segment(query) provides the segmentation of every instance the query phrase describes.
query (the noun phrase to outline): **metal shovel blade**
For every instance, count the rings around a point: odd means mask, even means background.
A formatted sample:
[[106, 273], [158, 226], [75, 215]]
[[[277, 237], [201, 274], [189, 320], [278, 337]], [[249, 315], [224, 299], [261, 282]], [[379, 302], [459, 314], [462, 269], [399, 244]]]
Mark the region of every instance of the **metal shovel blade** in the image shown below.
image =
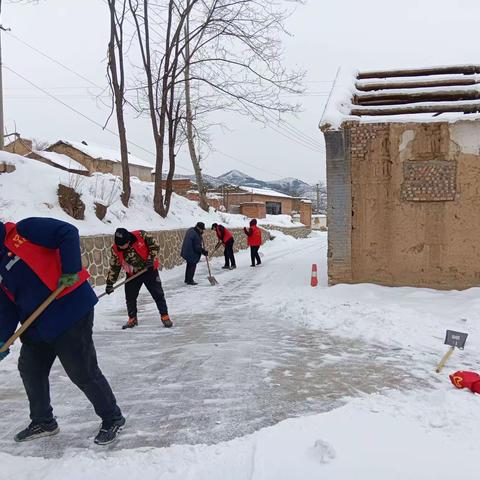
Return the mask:
[[219, 283], [216, 279], [216, 278], [212, 276], [209, 276], [207, 277], [209, 281], [212, 286], [218, 285]]

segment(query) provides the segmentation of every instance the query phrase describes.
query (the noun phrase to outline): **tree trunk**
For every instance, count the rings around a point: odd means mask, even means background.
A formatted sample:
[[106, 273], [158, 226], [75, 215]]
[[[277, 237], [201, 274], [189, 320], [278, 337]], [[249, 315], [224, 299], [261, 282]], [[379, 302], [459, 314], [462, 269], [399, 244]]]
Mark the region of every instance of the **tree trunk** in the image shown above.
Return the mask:
[[186, 128], [188, 147], [195, 174], [197, 186], [199, 194], [199, 204], [202, 209], [208, 212], [209, 210], [209, 206], [207, 201], [206, 192], [203, 181], [202, 172], [199, 159], [195, 148], [193, 128], [193, 114], [191, 104], [190, 77], [190, 58], [189, 35], [189, 19], [187, 16], [185, 30], [186, 47], [185, 48], [185, 66], [184, 70], [185, 82], [186, 121]]
[[[123, 10], [121, 24], [118, 23], [116, 17], [116, 5], [115, 0], [109, 0], [108, 4], [110, 11], [110, 41], [108, 47], [108, 55], [109, 59], [108, 66], [110, 73], [112, 91], [113, 91], [119, 137], [122, 169], [122, 176], [123, 190], [121, 196], [121, 200], [124, 206], [128, 207], [131, 191], [128, 157], [128, 149], [123, 107], [124, 107], [124, 80], [123, 57], [123, 26], [124, 8]], [[116, 54], [118, 50], [119, 62], [120, 71], [118, 71]]]

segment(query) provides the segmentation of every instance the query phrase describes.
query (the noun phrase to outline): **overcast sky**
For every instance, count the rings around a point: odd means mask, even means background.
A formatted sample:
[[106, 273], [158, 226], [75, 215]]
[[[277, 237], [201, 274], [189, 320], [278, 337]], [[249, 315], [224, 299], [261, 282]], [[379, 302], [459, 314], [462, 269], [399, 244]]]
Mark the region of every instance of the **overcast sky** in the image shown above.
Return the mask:
[[[318, 129], [318, 123], [338, 67], [373, 68], [420, 66], [465, 63], [480, 63], [480, 44], [478, 33], [480, 2], [473, 0], [403, 0], [399, 2], [384, 0], [336, 0], [332, 2], [309, 0], [305, 6], [299, 7], [288, 23], [292, 37], [285, 39], [287, 65], [307, 69], [306, 94], [298, 99], [304, 108], [301, 114], [285, 119], [309, 138], [309, 149], [296, 138], [290, 138], [242, 117], [230, 115], [221, 118], [229, 127], [229, 132], [213, 131], [213, 142], [215, 149], [204, 161], [204, 171], [215, 176], [236, 168], [255, 177], [267, 180], [293, 176], [312, 183], [325, 178], [325, 161], [322, 135]], [[4, 34], [2, 39], [3, 61], [6, 66], [57, 97], [65, 103], [101, 124], [106, 119], [106, 108], [93, 97], [100, 91], [91, 85], [105, 86], [105, 54], [108, 36], [108, 17], [103, 0], [44, 0], [35, 5], [10, 4], [4, 0], [2, 25], [12, 29], [12, 34], [81, 74], [89, 80], [83, 80], [24, 45], [10, 34]], [[5, 108], [6, 126], [9, 132], [16, 130], [24, 136], [55, 141], [59, 139], [84, 140], [117, 147], [116, 137], [60, 104], [6, 69], [4, 74]], [[128, 140], [152, 151], [151, 133], [146, 120], [130, 118], [128, 125]], [[177, 173], [191, 172], [189, 156], [181, 156]], [[153, 163], [153, 156], [130, 144], [131, 152]]]

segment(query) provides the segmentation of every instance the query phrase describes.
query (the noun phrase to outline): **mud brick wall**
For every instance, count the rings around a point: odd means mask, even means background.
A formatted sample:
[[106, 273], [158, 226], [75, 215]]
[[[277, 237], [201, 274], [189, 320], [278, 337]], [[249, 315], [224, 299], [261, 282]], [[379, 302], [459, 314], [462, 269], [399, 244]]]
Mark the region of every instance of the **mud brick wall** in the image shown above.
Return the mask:
[[[111, 249], [113, 242], [113, 235], [99, 235], [95, 236], [85, 236], [81, 238], [82, 263], [90, 272], [92, 285], [97, 286], [105, 284], [105, 278], [108, 271], [110, 259]], [[181, 247], [186, 229], [177, 229], [179, 230], [156, 231], [150, 232], [158, 241], [160, 245], [160, 250], [159, 257], [161, 268], [170, 269], [174, 267], [185, 263], [180, 254]], [[235, 239], [235, 251], [239, 251], [248, 247], [245, 234], [242, 229], [232, 229]], [[204, 238], [207, 250], [212, 252], [217, 241], [215, 234], [211, 231], [207, 230], [204, 235]], [[262, 236], [264, 242], [270, 239], [268, 231], [262, 230]], [[223, 248], [220, 248], [216, 255], [223, 255]]]
[[394, 286], [406, 285], [444, 289], [461, 289], [480, 285], [480, 224], [478, 220], [480, 208], [480, 121], [459, 121], [455, 123], [442, 122], [428, 123], [373, 123], [345, 122], [340, 131], [326, 132], [327, 160], [329, 247], [329, 279], [332, 284], [345, 282], [352, 283], [368, 282]]

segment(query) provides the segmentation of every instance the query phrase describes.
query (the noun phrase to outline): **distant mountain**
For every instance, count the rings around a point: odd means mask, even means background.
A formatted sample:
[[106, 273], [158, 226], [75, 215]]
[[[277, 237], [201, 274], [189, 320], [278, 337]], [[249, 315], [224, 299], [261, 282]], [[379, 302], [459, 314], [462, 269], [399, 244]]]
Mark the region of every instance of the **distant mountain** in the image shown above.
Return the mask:
[[[264, 188], [274, 190], [287, 195], [306, 198], [311, 200], [315, 211], [317, 210], [317, 186], [309, 184], [296, 178], [290, 177], [278, 180], [270, 181], [265, 181], [257, 179], [238, 170], [232, 170], [218, 177], [204, 174], [203, 177], [204, 182], [207, 187], [217, 189], [223, 186], [230, 185], [257, 188]], [[318, 209], [320, 213], [325, 213], [326, 207], [326, 187], [323, 183], [318, 186]], [[196, 179], [194, 175], [176, 175], [176, 178], [189, 178], [195, 183]]]

